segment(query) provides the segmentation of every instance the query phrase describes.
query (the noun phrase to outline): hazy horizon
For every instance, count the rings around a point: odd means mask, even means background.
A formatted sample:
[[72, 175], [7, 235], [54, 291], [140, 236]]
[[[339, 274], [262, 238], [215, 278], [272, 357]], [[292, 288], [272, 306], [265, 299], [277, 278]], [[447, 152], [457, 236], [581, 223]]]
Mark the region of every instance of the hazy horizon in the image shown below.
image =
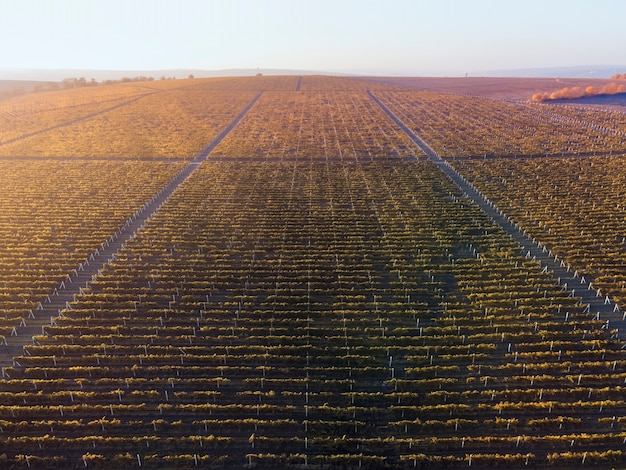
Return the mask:
[[247, 69], [285, 69], [357, 74], [459, 76], [486, 71], [556, 67], [626, 64], [626, 54], [623, 49], [626, 38], [621, 22], [626, 13], [626, 2], [603, 0], [592, 2], [581, 0], [531, 0], [524, 2], [481, 0], [469, 2], [458, 0], [417, 1], [391, 0], [382, 5], [378, 2], [349, 0], [337, 1], [324, 0], [293, 2], [282, 0], [182, 1], [75, 0], [26, 0], [19, 2], [0, 0], [0, 42], [3, 52], [0, 69], [159, 70], [187, 69], [210, 70]]
[[[82, 69], [0, 69], [0, 82], [7, 83], [14, 83], [17, 87], [20, 83], [55, 82], [60, 82], [66, 79], [82, 77], [89, 81], [104, 82], [108, 80], [119, 80], [126, 77], [133, 78], [145, 76], [152, 79], [171, 78], [182, 79], [191, 75], [197, 78], [204, 78], [248, 76], [260, 73], [267, 75], [333, 75], [351, 77], [387, 77], [391, 79], [404, 77], [441, 78], [461, 78], [466, 75], [442, 75], [398, 74], [364, 74], [344, 72], [278, 69], [232, 69], [210, 70], [188, 69], [152, 70], [104, 70]], [[545, 79], [550, 78], [573, 79], [608, 79], [616, 74], [620, 74], [626, 71], [626, 66], [571, 66], [573, 67], [529, 69], [514, 69], [490, 71], [482, 71], [465, 76], [475, 78], [526, 78]]]

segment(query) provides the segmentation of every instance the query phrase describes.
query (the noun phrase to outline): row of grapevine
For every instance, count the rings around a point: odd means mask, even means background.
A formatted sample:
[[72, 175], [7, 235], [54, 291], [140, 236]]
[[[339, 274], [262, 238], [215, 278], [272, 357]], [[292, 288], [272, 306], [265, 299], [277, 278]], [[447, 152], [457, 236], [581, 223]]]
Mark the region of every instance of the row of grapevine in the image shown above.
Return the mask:
[[533, 104], [532, 106], [544, 113], [554, 116], [558, 119], [566, 119], [577, 123], [582, 126], [590, 126], [600, 129], [605, 129], [611, 132], [615, 132], [624, 134], [626, 127], [626, 114], [609, 110], [595, 109], [587, 107], [580, 107], [565, 105], [556, 106], [541, 104]]

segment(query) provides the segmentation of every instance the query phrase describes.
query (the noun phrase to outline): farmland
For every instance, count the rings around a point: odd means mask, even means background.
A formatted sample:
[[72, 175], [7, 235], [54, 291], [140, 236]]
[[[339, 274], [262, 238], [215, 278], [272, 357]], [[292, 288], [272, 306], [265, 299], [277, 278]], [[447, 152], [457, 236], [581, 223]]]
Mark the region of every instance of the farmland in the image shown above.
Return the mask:
[[[190, 161], [193, 170], [144, 224], [34, 337], [24, 338], [22, 352], [5, 360], [0, 385], [0, 458], [5, 468], [432, 468], [509, 466], [547, 468], [624, 466], [623, 444], [626, 440], [626, 352], [623, 335], [531, 257], [441, 169], [387, 113], [391, 112], [521, 228], [621, 307], [626, 299], [624, 261], [624, 130], [622, 114], [456, 95], [341, 77], [304, 76], [201, 79], [126, 84], [25, 96], [0, 102], [0, 114], [9, 116], [0, 147], [1, 322], [6, 339], [31, 318], [69, 275]], [[237, 115], [242, 121], [221, 135]]]

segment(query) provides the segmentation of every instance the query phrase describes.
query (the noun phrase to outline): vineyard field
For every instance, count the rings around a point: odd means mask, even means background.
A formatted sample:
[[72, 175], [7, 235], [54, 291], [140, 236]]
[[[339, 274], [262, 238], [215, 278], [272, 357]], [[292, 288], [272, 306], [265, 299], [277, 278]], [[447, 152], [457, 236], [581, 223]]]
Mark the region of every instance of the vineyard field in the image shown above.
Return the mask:
[[[0, 356], [0, 468], [321, 468], [617, 468], [626, 465], [626, 340], [619, 322], [609, 323], [545, 265], [522, 249], [507, 227], [498, 223], [443, 167], [452, 169], [530, 239], [614, 304], [616, 317], [626, 305], [624, 162], [624, 117], [618, 113], [421, 90], [413, 84], [322, 76], [260, 76], [133, 83], [20, 96], [0, 102], [7, 118], [0, 144]], [[150, 215], [82, 285], [70, 285], [71, 275], [166, 187], [168, 191]], [[36, 316], [61, 291], [69, 299], [47, 320]], [[17, 334], [36, 317], [44, 326], [34, 336]]]

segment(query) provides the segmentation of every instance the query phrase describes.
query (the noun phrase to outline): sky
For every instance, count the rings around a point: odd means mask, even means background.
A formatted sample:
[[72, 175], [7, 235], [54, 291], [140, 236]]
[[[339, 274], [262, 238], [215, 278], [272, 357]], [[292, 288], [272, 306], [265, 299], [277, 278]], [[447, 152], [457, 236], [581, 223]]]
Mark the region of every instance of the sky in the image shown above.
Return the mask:
[[205, 0], [0, 0], [0, 69], [48, 69], [139, 70], [187, 69], [217, 70], [239, 68], [284, 69], [388, 75], [423, 75], [456, 76], [483, 71], [579, 65], [626, 65], [626, 0]]

